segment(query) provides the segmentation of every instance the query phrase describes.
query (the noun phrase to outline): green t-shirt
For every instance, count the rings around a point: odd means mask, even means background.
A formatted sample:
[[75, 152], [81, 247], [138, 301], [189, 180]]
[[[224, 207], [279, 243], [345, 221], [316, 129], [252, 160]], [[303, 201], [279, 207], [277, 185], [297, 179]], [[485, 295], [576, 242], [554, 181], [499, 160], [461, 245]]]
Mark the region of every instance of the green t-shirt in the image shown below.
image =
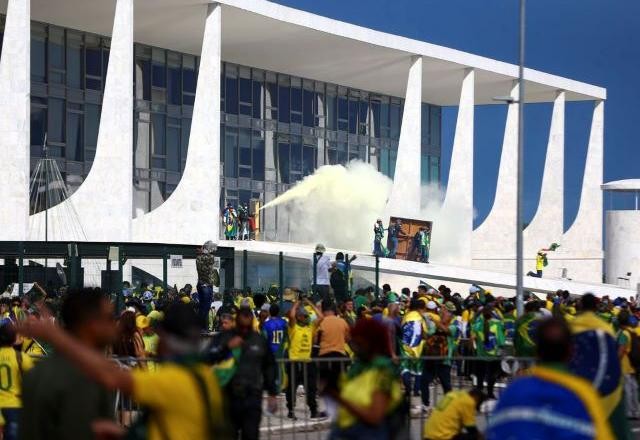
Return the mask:
[[361, 295], [359, 295], [354, 298], [354, 306], [356, 311], [361, 307], [367, 305], [368, 301], [366, 297]]

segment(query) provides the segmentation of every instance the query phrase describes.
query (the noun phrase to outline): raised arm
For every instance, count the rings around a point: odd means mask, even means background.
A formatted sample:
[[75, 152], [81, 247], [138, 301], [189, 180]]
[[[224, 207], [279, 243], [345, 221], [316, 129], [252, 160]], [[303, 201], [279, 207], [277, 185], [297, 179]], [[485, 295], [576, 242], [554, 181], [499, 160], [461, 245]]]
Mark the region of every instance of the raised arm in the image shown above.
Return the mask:
[[291, 328], [295, 325], [296, 321], [296, 312], [300, 302], [301, 301], [297, 300], [296, 301], [292, 306], [288, 313], [288, 324]]
[[133, 379], [130, 371], [121, 369], [118, 365], [104, 357], [101, 353], [83, 345], [61, 328], [53, 323], [49, 318], [43, 319], [28, 319], [17, 325], [18, 331], [22, 334], [34, 338], [47, 341], [80, 369], [91, 379], [111, 390], [118, 390], [129, 395], [133, 393]]

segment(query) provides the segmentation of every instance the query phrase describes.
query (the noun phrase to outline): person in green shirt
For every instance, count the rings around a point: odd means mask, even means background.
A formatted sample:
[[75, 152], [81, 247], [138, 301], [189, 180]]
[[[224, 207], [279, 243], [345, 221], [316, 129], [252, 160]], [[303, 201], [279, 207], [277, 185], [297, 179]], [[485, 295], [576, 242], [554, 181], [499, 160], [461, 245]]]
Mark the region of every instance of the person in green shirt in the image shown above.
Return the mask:
[[483, 307], [481, 315], [473, 322], [472, 326], [471, 335], [472, 343], [476, 350], [476, 354], [480, 359], [476, 363], [477, 389], [483, 390], [485, 379], [487, 384], [487, 393], [490, 398], [495, 398], [493, 393], [495, 384], [500, 368], [500, 361], [499, 357], [501, 350], [505, 344], [504, 323], [494, 315], [492, 307], [488, 305]]
[[525, 304], [525, 313], [515, 321], [514, 347], [516, 356], [521, 357], [534, 357], [536, 352], [535, 333], [539, 321], [539, 317], [537, 312], [538, 306], [537, 301], [531, 301]]

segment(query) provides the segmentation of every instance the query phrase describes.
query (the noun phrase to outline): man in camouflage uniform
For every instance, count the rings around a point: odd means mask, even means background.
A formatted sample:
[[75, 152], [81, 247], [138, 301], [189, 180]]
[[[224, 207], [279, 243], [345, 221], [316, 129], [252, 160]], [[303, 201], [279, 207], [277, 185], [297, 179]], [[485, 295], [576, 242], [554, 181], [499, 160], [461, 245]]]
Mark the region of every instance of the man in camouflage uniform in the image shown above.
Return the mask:
[[208, 241], [203, 245], [199, 255], [196, 257], [196, 266], [198, 277], [197, 289], [198, 295], [198, 314], [201, 325], [204, 330], [208, 330], [208, 314], [213, 298], [213, 286], [219, 287], [219, 274], [217, 270], [214, 266], [216, 246], [212, 241]]

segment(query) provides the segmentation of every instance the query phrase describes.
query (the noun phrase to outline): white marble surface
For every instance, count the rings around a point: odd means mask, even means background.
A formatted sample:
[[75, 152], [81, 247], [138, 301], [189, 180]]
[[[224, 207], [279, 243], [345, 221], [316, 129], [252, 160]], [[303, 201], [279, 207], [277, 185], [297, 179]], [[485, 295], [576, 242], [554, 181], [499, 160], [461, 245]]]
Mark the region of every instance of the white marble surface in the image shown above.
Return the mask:
[[[58, 240], [75, 240], [84, 238], [90, 241], [131, 241], [132, 186], [133, 172], [132, 158], [133, 154], [133, 36], [134, 0], [117, 0], [116, 4], [108, 66], [95, 157], [90, 171], [83, 183], [69, 199], [49, 210], [49, 239]], [[29, 240], [40, 240], [44, 239], [44, 211], [30, 217]], [[75, 229], [70, 226], [69, 209], [75, 209], [85, 236], [78, 237]]]
[[212, 4], [208, 7], [198, 79], [187, 158], [183, 175], [176, 189], [164, 203], [154, 210], [133, 220], [133, 232], [134, 240], [140, 242], [154, 242], [161, 241], [169, 243], [201, 244], [208, 240], [216, 241], [219, 236], [220, 159], [220, 86], [221, 52], [221, 8], [219, 4]]
[[0, 240], [25, 240], [27, 236], [27, 228], [29, 212], [30, 111], [30, 0], [8, 0], [0, 64], [0, 163], [2, 170], [0, 181]]
[[406, 92], [393, 185], [383, 218], [391, 216], [397, 216], [409, 218], [418, 218], [420, 212], [421, 190], [421, 115], [422, 93], [422, 57], [412, 57], [409, 66]]

